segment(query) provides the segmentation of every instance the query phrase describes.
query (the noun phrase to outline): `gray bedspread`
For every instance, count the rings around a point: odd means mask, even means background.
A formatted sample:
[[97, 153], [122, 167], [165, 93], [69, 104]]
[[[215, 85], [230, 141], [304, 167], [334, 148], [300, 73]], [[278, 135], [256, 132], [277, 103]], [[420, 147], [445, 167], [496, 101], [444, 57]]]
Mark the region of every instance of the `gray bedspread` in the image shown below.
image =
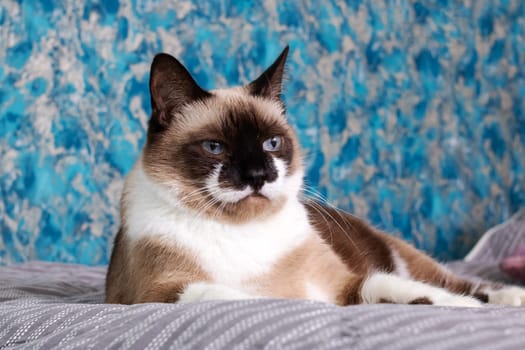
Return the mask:
[[[284, 300], [254, 300], [230, 302], [206, 302], [181, 304], [103, 305], [105, 268], [37, 262], [0, 268], [0, 349], [181, 349], [436, 349], [525, 349], [525, 308], [490, 306], [478, 309], [451, 308], [422, 305], [364, 305], [341, 307], [316, 302]], [[468, 274], [473, 272], [497, 277], [497, 264], [488, 260], [471, 262], [453, 264], [452, 268]], [[501, 230], [515, 229], [520, 222], [511, 220]], [[478, 247], [478, 254], [484, 249]]]
[[57, 349], [156, 349], [160, 348], [189, 349], [377, 349], [525, 349], [525, 308], [500, 307], [492, 306], [479, 309], [459, 309], [419, 305], [367, 305], [340, 307], [315, 302], [282, 300], [259, 300], [231, 302], [207, 302], [184, 304], [147, 304], [130, 306], [102, 304], [104, 268], [34, 262], [0, 269], [0, 348]]

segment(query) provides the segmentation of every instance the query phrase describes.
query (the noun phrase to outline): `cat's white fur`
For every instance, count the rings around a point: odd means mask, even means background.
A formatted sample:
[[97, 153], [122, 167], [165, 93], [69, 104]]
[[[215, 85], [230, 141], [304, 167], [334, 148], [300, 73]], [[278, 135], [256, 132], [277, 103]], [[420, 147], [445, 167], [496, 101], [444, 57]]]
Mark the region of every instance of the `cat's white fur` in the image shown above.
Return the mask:
[[497, 290], [485, 290], [489, 298], [489, 303], [496, 304], [506, 305], [519, 306], [525, 305], [525, 289], [520, 287], [512, 286], [506, 286], [501, 289]]
[[234, 300], [251, 299], [262, 298], [254, 294], [249, 294], [236, 288], [232, 288], [222, 284], [214, 283], [198, 282], [189, 285], [179, 297], [179, 302], [191, 302], [205, 300]]
[[399, 276], [405, 278], [410, 278], [410, 273], [407, 266], [406, 262], [403, 260], [398, 252], [394, 247], [390, 247], [392, 259], [393, 259], [395, 267], [395, 273]]
[[330, 294], [325, 291], [322, 286], [309, 282], [306, 282], [305, 287], [306, 293], [308, 297], [308, 299], [313, 300], [322, 301], [328, 303], [335, 303], [335, 302], [334, 298], [330, 296]]

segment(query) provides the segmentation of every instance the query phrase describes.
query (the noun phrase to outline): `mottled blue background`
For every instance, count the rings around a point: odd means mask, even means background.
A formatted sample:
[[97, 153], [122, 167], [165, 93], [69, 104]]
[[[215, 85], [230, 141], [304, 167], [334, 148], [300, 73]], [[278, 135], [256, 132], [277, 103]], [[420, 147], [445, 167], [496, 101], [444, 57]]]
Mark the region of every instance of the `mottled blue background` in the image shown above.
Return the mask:
[[162, 50], [178, 56], [194, 74], [199, 83], [207, 89], [246, 82], [256, 77], [289, 42], [291, 49], [286, 87], [289, 115], [307, 152], [308, 182], [336, 205], [368, 218], [379, 227], [394, 232], [442, 259], [461, 257], [487, 228], [503, 220], [525, 204], [525, 2], [520, 0], [468, 1], [439, 0], [301, 1], [202, 1], [138, 0], [129, 2], [93, 1], [1, 1], [0, 10], [0, 264], [36, 259], [99, 264], [108, 262], [110, 242], [118, 227], [118, 200], [123, 181], [143, 144], [150, 107], [147, 87], [149, 66], [154, 54]]

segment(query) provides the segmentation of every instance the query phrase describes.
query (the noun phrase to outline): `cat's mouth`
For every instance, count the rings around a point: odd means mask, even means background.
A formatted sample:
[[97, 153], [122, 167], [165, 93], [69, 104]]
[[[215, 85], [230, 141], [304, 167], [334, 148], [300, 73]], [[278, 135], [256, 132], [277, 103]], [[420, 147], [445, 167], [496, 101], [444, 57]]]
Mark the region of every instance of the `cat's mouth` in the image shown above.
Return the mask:
[[257, 203], [261, 203], [272, 200], [268, 193], [263, 189], [255, 189], [249, 186], [247, 186], [240, 190], [223, 187], [218, 191], [213, 192], [213, 190], [209, 191], [211, 195], [217, 203], [242, 204]]
[[246, 201], [256, 201], [265, 200], [269, 200], [269, 198], [261, 193], [253, 191], [253, 192], [249, 194], [240, 200], [239, 202]]
[[262, 204], [270, 202], [270, 198], [269, 198], [260, 192], [256, 191], [252, 191], [252, 192], [248, 194], [242, 198], [237, 202], [237, 204], [246, 205], [250, 205], [248, 206], [255, 205], [262, 205]]
[[268, 199], [268, 197], [267, 197], [261, 193], [259, 192], [252, 192], [251, 194], [246, 197], [251, 198], [261, 198]]

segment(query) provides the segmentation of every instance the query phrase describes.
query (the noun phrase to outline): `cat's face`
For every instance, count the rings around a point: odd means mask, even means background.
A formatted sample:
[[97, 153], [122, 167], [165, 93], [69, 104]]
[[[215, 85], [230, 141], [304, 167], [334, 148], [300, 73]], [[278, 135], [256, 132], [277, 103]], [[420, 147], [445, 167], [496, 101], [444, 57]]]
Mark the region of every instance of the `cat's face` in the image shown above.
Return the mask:
[[303, 173], [298, 143], [294, 133], [285, 118], [284, 106], [280, 97], [282, 75], [287, 52], [287, 48], [275, 63], [255, 81], [246, 86], [223, 90], [205, 91], [198, 87], [185, 68], [170, 55], [157, 55], [152, 65], [150, 84], [153, 112], [148, 131], [148, 137], [143, 158], [144, 169], [151, 179], [165, 188], [167, 195], [202, 213], [219, 219], [240, 222], [269, 214], [281, 208], [285, 201], [292, 197], [296, 197], [301, 186]]

